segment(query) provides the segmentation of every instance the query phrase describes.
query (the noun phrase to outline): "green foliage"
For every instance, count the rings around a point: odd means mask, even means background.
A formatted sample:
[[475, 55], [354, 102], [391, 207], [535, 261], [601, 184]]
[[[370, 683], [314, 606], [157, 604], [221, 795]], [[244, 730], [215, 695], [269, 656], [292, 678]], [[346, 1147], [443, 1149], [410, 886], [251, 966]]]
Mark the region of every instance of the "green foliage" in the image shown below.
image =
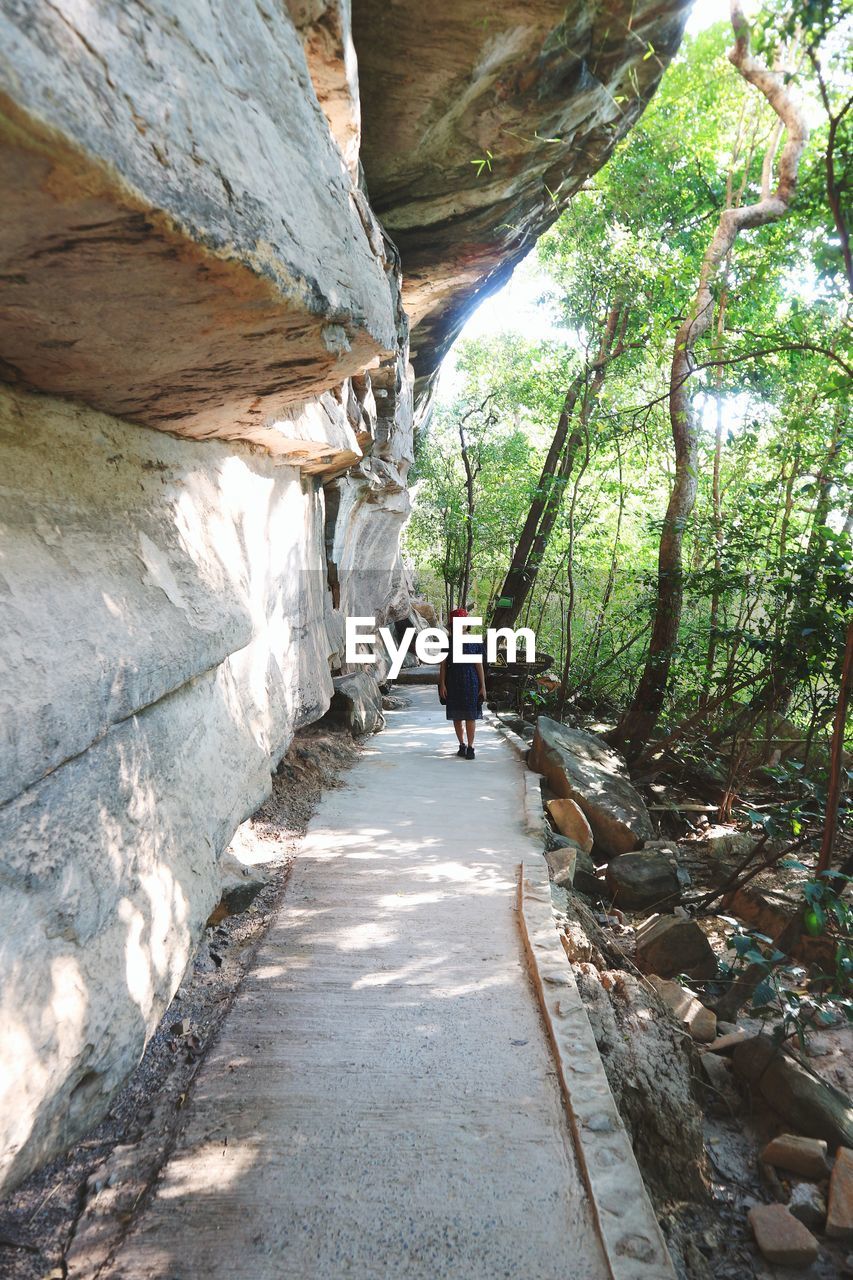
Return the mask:
[[[622, 339], [626, 350], [611, 367], [589, 416], [586, 441], [562, 494], [561, 509], [522, 622], [536, 628], [539, 649], [554, 655], [558, 674], [570, 645], [568, 708], [612, 719], [629, 703], [644, 662], [657, 579], [658, 545], [674, 468], [667, 398], [673, 338], [694, 293], [700, 267], [722, 207], [756, 200], [775, 118], [762, 97], [736, 74], [726, 56], [732, 31], [723, 22], [685, 44], [640, 122], [539, 243], [537, 254], [562, 334], [540, 343], [512, 333], [457, 348], [458, 399], [440, 406], [418, 456], [415, 507], [406, 549], [437, 604], [452, 594], [464, 543], [464, 480], [456, 435], [459, 418], [489, 397], [491, 418], [474, 431], [478, 460], [473, 596], [483, 612], [498, 595], [571, 380], [595, 355], [607, 314], [619, 299], [628, 303]], [[684, 606], [660, 732], [678, 735], [698, 760], [719, 747], [733, 770], [746, 749], [748, 764], [771, 763], [776, 742], [789, 769], [790, 824], [807, 820], [835, 705], [846, 621], [853, 604], [850, 531], [853, 526], [853, 436], [849, 408], [851, 354], [848, 295], [838, 236], [827, 196], [826, 155], [830, 127], [817, 70], [833, 111], [846, 95], [841, 13], [835, 0], [804, 5], [767, 4], [756, 31], [759, 48], [780, 50], [797, 24], [799, 42], [793, 72], [812, 123], [797, 196], [786, 218], [742, 235], [715, 288], [715, 323], [699, 344], [691, 388], [701, 421], [696, 508], [684, 536]], [[836, 133], [840, 173], [850, 113]], [[767, 705], [749, 708], [761, 692]]]
[[830, 870], [802, 885], [804, 931], [812, 938], [827, 937], [834, 955], [832, 971], [808, 977], [804, 965], [794, 963], [765, 935], [742, 925], [733, 918], [724, 917], [733, 930], [727, 940], [727, 949], [733, 960], [725, 966], [723, 977], [734, 982], [748, 966], [757, 966], [762, 975], [753, 995], [751, 1014], [771, 1024], [774, 1038], [780, 1043], [794, 1034], [803, 1048], [813, 1025], [832, 1025], [842, 1020], [853, 1022], [853, 910], [843, 894], [851, 878]]
[[[464, 468], [461, 461], [458, 422], [465, 414], [469, 451], [477, 476], [477, 504], [474, 520], [474, 562], [478, 573], [471, 596], [478, 607], [485, 612], [489, 602], [489, 589], [495, 589], [528, 497], [531, 446], [528, 437], [509, 416], [495, 423], [490, 415], [476, 411], [484, 399], [477, 400], [476, 391], [468, 398], [437, 410], [427, 440], [420, 443], [413, 473], [414, 510], [406, 531], [405, 551], [418, 566], [423, 584], [439, 606], [449, 610], [451, 600], [456, 601], [464, 567], [467, 515]], [[516, 483], [506, 483], [511, 476]]]

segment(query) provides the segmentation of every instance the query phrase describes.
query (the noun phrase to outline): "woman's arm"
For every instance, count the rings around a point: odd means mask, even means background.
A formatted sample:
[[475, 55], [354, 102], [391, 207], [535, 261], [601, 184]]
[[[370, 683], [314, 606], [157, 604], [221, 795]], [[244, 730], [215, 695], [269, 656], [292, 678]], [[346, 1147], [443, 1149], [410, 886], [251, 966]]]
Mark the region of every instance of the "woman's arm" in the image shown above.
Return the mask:
[[438, 688], [440, 697], [446, 697], [446, 659], [443, 659], [439, 666], [438, 681]]
[[476, 664], [479, 680], [479, 696], [480, 700], [485, 701], [487, 696], [483, 663], [481, 661]]

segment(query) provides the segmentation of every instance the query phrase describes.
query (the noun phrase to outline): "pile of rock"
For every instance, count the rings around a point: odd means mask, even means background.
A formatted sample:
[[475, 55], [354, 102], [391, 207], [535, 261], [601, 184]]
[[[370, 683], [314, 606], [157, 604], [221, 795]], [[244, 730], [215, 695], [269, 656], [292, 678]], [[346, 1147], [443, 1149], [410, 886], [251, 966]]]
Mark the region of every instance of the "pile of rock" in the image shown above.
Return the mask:
[[[807, 1268], [820, 1254], [819, 1233], [834, 1241], [853, 1240], [853, 1105], [847, 1097], [765, 1036], [752, 1037], [709, 1007], [719, 962], [704, 930], [680, 904], [684, 880], [690, 881], [678, 844], [654, 838], [647, 808], [629, 779], [624, 761], [598, 737], [540, 716], [528, 758], [530, 768], [544, 775], [546, 796], [546, 858], [554, 886], [603, 900], [621, 922], [621, 911], [653, 913], [632, 928], [610, 925], [610, 916], [589, 915], [612, 932], [633, 935], [633, 967], [640, 972], [665, 1024], [668, 1013], [683, 1034], [681, 1041], [699, 1064], [708, 1089], [709, 1107], [722, 1105], [732, 1115], [742, 1108], [745, 1091], [798, 1133], [784, 1133], [766, 1146], [760, 1156], [765, 1181], [777, 1194], [776, 1204], [751, 1203], [748, 1216], [755, 1242], [769, 1264]], [[690, 843], [707, 867], [718, 866], [724, 874], [756, 844], [753, 836], [726, 828], [709, 828], [703, 840]], [[751, 896], [743, 914], [783, 945], [783, 934], [764, 917], [769, 909], [765, 894]], [[609, 990], [610, 972], [598, 976], [602, 989]], [[588, 965], [578, 963], [580, 987]]]
[[356, 736], [378, 732], [384, 726], [383, 705], [383, 696], [376, 680], [368, 672], [360, 671], [334, 677], [334, 692], [326, 718], [332, 723], [343, 726]]
[[[644, 801], [630, 781], [624, 760], [599, 737], [539, 716], [528, 758], [529, 768], [542, 774], [553, 797], [547, 804], [546, 842], [552, 849], [557, 841], [568, 842], [576, 851], [572, 876], [564, 864], [557, 873], [563, 878], [558, 882], [592, 896], [608, 895], [617, 905], [630, 909], [644, 909], [676, 902], [680, 893], [674, 858], [662, 853], [654, 841], [651, 821]], [[596, 866], [607, 863], [606, 878], [600, 877]]]
[[[826, 1141], [785, 1133], [772, 1140], [761, 1153], [762, 1164], [786, 1175], [788, 1202], [756, 1205], [749, 1210], [749, 1221], [757, 1244], [766, 1261], [788, 1267], [809, 1267], [817, 1258], [821, 1247], [814, 1232], [823, 1232], [830, 1240], [853, 1241], [853, 1149], [840, 1146], [831, 1165]], [[776, 1181], [784, 1188], [777, 1176]]]
[[536, 728], [528, 759], [529, 768], [544, 775], [555, 797], [573, 800], [582, 812], [597, 846], [607, 858], [614, 858], [640, 848], [644, 841], [653, 839], [652, 823], [644, 802], [629, 780], [624, 760], [596, 735], [564, 725], [545, 716], [537, 718]]
[[696, 980], [712, 980], [717, 972], [717, 959], [708, 939], [698, 924], [685, 916], [676, 914], [656, 915], [647, 919], [636, 933], [635, 963], [642, 973], [656, 975], [664, 979], [670, 979], [682, 974]]

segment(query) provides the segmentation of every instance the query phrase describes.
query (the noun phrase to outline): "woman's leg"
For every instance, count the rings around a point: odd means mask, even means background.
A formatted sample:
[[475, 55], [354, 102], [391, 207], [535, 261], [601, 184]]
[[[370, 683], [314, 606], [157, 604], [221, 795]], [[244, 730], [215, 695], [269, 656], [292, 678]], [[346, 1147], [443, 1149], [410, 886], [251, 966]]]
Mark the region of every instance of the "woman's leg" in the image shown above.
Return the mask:
[[455, 732], [460, 746], [464, 745], [463, 732], [463, 720], [454, 720], [453, 723]]
[[[465, 723], [467, 739], [468, 746], [473, 746], [475, 734], [476, 721], [472, 720], [467, 720]], [[462, 742], [461, 731], [461, 721], [460, 724], [460, 730], [458, 734], [461, 743]]]

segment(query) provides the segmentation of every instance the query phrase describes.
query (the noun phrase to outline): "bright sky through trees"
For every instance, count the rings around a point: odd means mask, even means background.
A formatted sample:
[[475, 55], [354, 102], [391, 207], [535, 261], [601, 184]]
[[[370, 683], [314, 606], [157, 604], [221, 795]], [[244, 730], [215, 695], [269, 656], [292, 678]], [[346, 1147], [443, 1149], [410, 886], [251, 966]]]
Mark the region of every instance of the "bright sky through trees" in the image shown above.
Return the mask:
[[[566, 340], [565, 330], [559, 327], [554, 310], [539, 301], [549, 287], [548, 280], [531, 254], [516, 270], [508, 283], [493, 296], [485, 300], [469, 319], [461, 333], [459, 341], [492, 336], [511, 331], [519, 332], [534, 341], [550, 338], [558, 341]], [[727, 0], [696, 0], [685, 32], [694, 36], [715, 22], [727, 20], [729, 8]], [[440, 401], [449, 403], [458, 392], [459, 384], [455, 354], [453, 349], [445, 361], [440, 378], [438, 396]]]

